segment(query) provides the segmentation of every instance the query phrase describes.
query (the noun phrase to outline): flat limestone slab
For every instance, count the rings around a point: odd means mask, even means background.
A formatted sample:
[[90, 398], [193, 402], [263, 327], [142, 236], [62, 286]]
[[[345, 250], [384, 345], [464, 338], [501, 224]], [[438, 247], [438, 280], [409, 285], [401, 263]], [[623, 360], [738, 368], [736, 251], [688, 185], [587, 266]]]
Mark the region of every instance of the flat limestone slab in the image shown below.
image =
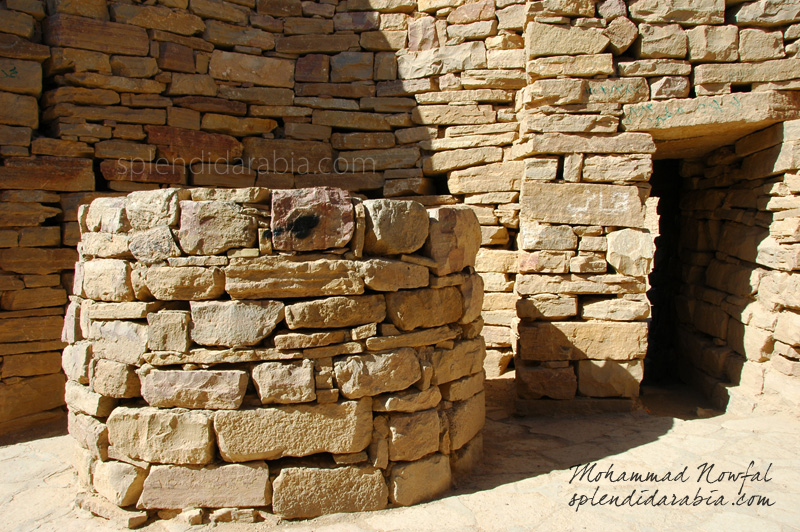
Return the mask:
[[[224, 461], [239, 462], [264, 459], [269, 460], [289, 456], [306, 456], [320, 452], [345, 453], [360, 452], [368, 446], [372, 432], [371, 399], [324, 404], [292, 405], [246, 410], [220, 411], [213, 421], [221, 455]], [[291, 427], [292, 431], [286, 431], [284, 427]]]
[[523, 212], [527, 220], [552, 223], [598, 225], [628, 227], [643, 227], [643, 215], [642, 204], [637, 187], [600, 184], [578, 183], [541, 183], [529, 181], [524, 183], [521, 201]]
[[737, 139], [775, 123], [800, 117], [800, 93], [788, 92], [755, 92], [647, 102], [624, 105], [621, 126], [625, 131], [649, 132], [656, 141], [657, 149], [654, 159], [697, 157], [719, 147], [730, 144]]

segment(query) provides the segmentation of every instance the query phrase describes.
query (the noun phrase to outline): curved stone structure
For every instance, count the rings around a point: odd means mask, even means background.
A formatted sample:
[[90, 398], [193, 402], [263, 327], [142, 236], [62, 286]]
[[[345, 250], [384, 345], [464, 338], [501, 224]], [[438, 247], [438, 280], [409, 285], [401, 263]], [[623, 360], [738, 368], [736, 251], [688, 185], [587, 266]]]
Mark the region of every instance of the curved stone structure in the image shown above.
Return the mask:
[[[78, 212], [82, 234], [74, 288], [64, 333], [70, 345], [64, 352], [70, 432], [79, 444], [81, 479], [97, 494], [82, 499], [82, 505], [97, 513], [121, 512], [135, 525], [155, 511], [193, 508], [258, 516], [265, 510], [287, 518], [306, 518], [328, 513], [372, 510], [421, 502], [447, 491], [454, 477], [466, 473], [480, 454], [484, 418], [482, 317], [483, 283], [473, 268], [480, 240], [479, 224], [472, 210], [456, 207], [425, 208], [415, 201], [357, 199], [344, 190], [329, 188], [278, 190], [250, 189], [169, 189], [135, 192], [123, 198], [98, 199]], [[364, 243], [387, 254], [364, 256]]]

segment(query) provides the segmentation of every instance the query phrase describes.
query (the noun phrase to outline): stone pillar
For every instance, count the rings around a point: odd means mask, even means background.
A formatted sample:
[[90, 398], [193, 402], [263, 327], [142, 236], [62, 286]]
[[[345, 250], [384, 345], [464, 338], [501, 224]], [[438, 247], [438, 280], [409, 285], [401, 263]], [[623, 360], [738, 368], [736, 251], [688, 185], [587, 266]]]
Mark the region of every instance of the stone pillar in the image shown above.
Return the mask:
[[136, 524], [153, 512], [197, 508], [214, 519], [236, 507], [239, 519], [258, 519], [267, 505], [280, 517], [297, 518], [415, 504], [446, 492], [453, 481], [469, 472], [481, 455], [484, 415], [482, 318], [483, 284], [473, 269], [481, 235], [475, 214], [461, 206], [427, 209], [415, 201], [361, 200], [338, 188], [277, 190], [249, 189], [164, 189], [136, 192], [120, 199], [97, 199], [79, 211], [82, 234], [74, 291], [64, 336], [71, 343], [64, 351], [70, 431], [78, 443], [78, 467], [86, 487], [94, 492], [80, 503], [94, 513]]

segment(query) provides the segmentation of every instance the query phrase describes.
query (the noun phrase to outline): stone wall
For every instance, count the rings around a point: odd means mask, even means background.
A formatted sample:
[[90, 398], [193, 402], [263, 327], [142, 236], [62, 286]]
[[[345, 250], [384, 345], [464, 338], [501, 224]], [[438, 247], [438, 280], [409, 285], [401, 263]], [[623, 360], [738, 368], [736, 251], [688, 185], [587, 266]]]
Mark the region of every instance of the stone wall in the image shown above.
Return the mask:
[[[644, 215], [652, 157], [694, 159], [757, 130], [798, 116], [800, 5], [793, 1], [575, 0], [320, 0], [163, 0], [145, 3], [116, 0], [9, 0], [0, 11], [0, 91], [4, 112], [0, 120], [0, 200], [6, 213], [0, 231], [1, 342], [0, 431], [14, 430], [58, 415], [63, 377], [57, 374], [58, 316], [67, 298], [78, 235], [77, 206], [97, 197], [168, 186], [296, 188], [323, 185], [342, 187], [371, 198], [413, 196], [426, 206], [463, 203], [473, 209], [481, 224], [482, 251], [475, 266], [485, 281], [484, 330], [492, 366], [502, 370], [517, 349], [523, 397], [628, 397], [637, 395], [648, 310], [644, 295], [654, 219]], [[547, 335], [546, 347], [526, 347], [540, 333]], [[595, 336], [600, 330], [622, 345], [621, 350]], [[588, 334], [596, 341], [578, 346], [571, 338]]]
[[484, 417], [481, 277], [471, 272], [481, 237], [474, 213], [458, 206], [427, 210], [417, 202], [382, 199], [359, 201], [343, 190], [325, 187], [293, 190], [239, 189], [164, 189], [131, 193], [125, 198], [99, 198], [79, 210], [81, 256], [65, 324], [64, 368], [70, 433], [81, 447], [77, 462], [81, 481], [93, 493], [80, 498], [80, 505], [94, 513], [135, 525], [147, 519], [148, 511], [202, 508], [213, 521], [228, 519], [234, 507], [238, 520], [258, 519], [266, 509], [284, 518], [306, 518], [328, 513], [371, 510], [415, 504], [448, 490], [454, 478], [465, 475], [480, 457]]
[[719, 406], [750, 412], [757, 407], [795, 408], [800, 402], [799, 364], [800, 304], [800, 239], [798, 185], [800, 121], [790, 121], [759, 131], [711, 154], [703, 162], [685, 163], [682, 170], [685, 186], [681, 208], [683, 224], [681, 235], [682, 290], [678, 299], [680, 364], [687, 379], [696, 383]]

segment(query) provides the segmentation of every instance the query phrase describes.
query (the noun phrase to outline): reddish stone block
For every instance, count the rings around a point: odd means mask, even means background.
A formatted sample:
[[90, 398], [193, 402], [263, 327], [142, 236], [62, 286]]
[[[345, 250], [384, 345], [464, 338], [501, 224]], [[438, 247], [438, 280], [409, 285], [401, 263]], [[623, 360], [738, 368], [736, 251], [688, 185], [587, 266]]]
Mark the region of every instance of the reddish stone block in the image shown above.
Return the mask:
[[189, 73], [196, 73], [194, 55], [192, 48], [179, 44], [170, 42], [161, 42], [159, 45], [159, 56], [157, 59], [157, 64], [161, 70]]
[[15, 158], [7, 159], [4, 166], [0, 168], [0, 188], [13, 189], [63, 191], [82, 191], [95, 190], [95, 177], [91, 159], [64, 157], [33, 157], [31, 158]]
[[106, 180], [113, 181], [130, 181], [152, 183], [177, 184], [187, 184], [186, 170], [184, 166], [170, 164], [165, 162], [161, 163], [155, 163], [119, 160], [105, 160], [100, 165], [100, 170]]
[[165, 126], [147, 126], [148, 143], [158, 145], [158, 158], [173, 162], [179, 161], [187, 165], [195, 162], [208, 161], [231, 160], [242, 156], [242, 144], [233, 137], [226, 135]]
[[219, 98], [200, 96], [187, 96], [173, 99], [174, 105], [187, 108], [204, 113], [212, 113], [227, 114], [237, 116], [245, 116], [247, 113], [247, 105], [239, 101], [232, 101]]
[[112, 54], [143, 56], [149, 55], [150, 44], [147, 32], [144, 28], [130, 25], [103, 21], [70, 15], [59, 14], [46, 19], [43, 28], [44, 43], [53, 46], [59, 46], [92, 50]]
[[324, 83], [328, 81], [330, 66], [330, 60], [328, 55], [320, 54], [309, 54], [298, 59], [296, 65], [295, 76], [295, 80], [299, 82], [319, 82]]
[[355, 227], [354, 210], [350, 193], [343, 190], [327, 187], [273, 191], [271, 228], [273, 235], [272, 240], [274, 249], [304, 251], [343, 247], [349, 242], [353, 235]]

